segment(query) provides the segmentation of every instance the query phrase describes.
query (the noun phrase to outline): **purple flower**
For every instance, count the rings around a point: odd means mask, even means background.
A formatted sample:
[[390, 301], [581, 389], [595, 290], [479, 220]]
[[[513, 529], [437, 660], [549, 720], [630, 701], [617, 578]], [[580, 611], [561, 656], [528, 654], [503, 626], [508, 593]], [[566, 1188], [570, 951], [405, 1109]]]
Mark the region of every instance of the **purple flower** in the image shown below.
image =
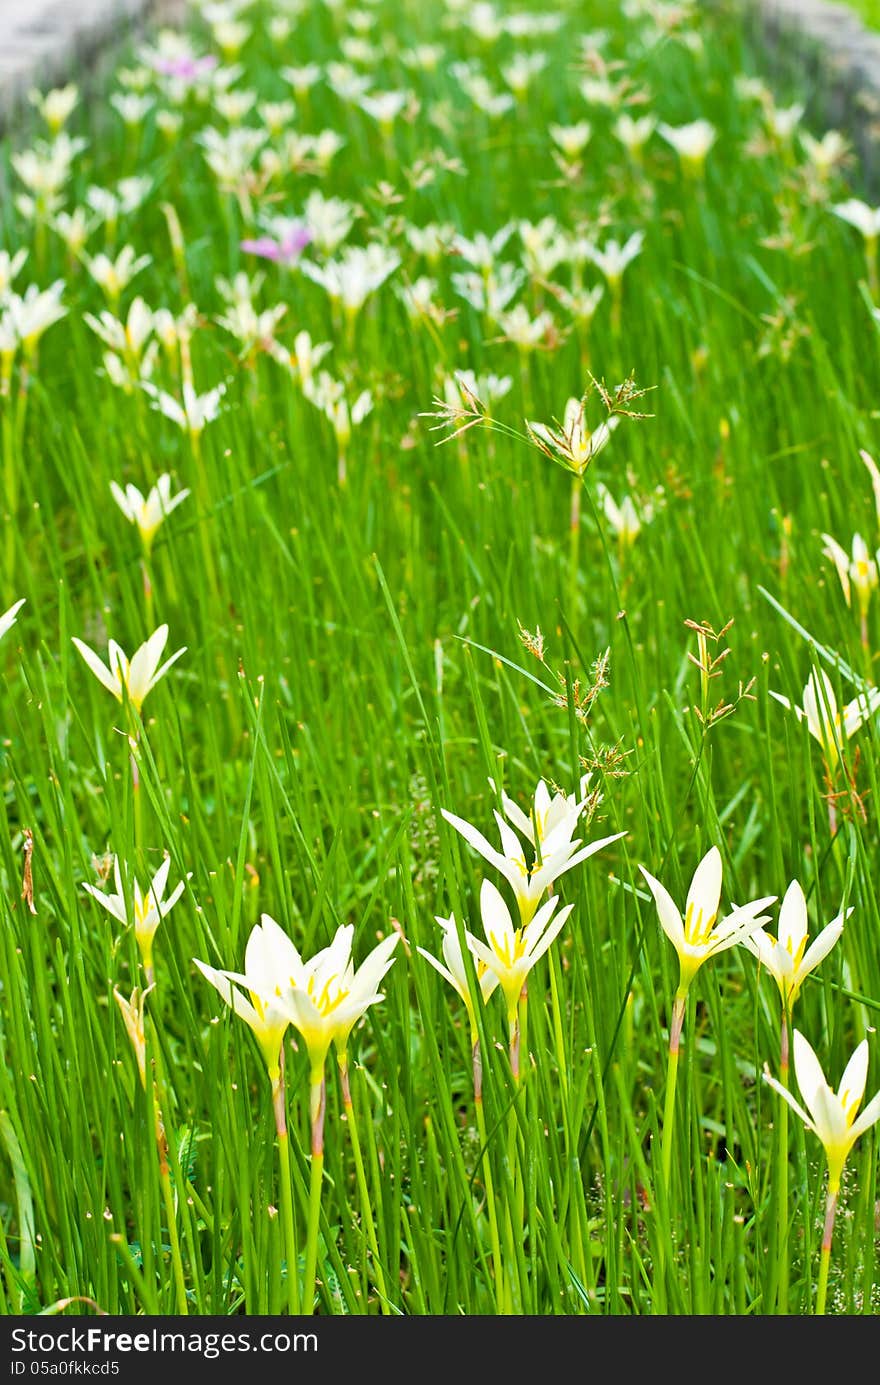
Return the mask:
[[183, 54], [172, 57], [151, 56], [150, 63], [157, 72], [162, 75], [185, 80], [195, 80], [211, 71], [217, 66], [218, 60], [216, 56], [208, 55], [198, 58], [190, 54]]
[[296, 262], [304, 249], [312, 239], [311, 233], [305, 226], [298, 224], [291, 227], [278, 239], [267, 235], [254, 239], [247, 239], [240, 242], [240, 250], [275, 262], [289, 265]]

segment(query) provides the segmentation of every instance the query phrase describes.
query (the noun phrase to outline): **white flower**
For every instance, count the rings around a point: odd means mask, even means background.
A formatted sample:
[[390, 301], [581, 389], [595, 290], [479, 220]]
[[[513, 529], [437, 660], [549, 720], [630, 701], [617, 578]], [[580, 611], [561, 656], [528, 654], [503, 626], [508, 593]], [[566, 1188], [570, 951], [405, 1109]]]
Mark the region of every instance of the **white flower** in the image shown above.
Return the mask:
[[117, 643], [111, 639], [108, 644], [108, 666], [103, 662], [93, 650], [74, 636], [72, 641], [93, 673], [107, 690], [121, 703], [127, 699], [139, 714], [146, 696], [187, 649], [183, 646], [159, 667], [159, 661], [166, 645], [169, 631], [167, 624], [163, 624], [136, 651], [130, 661]]
[[110, 489], [114, 499], [126, 518], [137, 526], [145, 547], [150, 548], [156, 532], [168, 515], [190, 495], [189, 489], [184, 489], [172, 496], [170, 474], [164, 473], [146, 496], [132, 484], [128, 484], [124, 490], [114, 481], [110, 481]]
[[0, 640], [5, 635], [16, 621], [17, 613], [25, 602], [25, 597], [16, 602], [4, 613], [0, 617]]
[[46, 290], [40, 291], [36, 285], [30, 285], [23, 296], [9, 294], [5, 307], [10, 328], [26, 353], [32, 353], [46, 330], [66, 315], [68, 310], [60, 301], [64, 286], [63, 280], [58, 280]]
[[522, 351], [531, 351], [552, 340], [555, 328], [555, 324], [552, 315], [546, 310], [539, 312], [533, 319], [524, 304], [519, 303], [508, 312], [499, 314], [497, 318], [499, 330], [504, 338], [515, 345]]
[[149, 983], [152, 979], [152, 955], [154, 938], [159, 925], [181, 896], [185, 887], [185, 881], [179, 882], [166, 900], [164, 896], [171, 865], [170, 855], [165, 855], [146, 892], [142, 891], [136, 879], [132, 881], [132, 919], [128, 913], [118, 855], [114, 861], [115, 894], [106, 893], [91, 884], [84, 884], [83, 888], [123, 925], [133, 924], [136, 940]]
[[317, 188], [309, 194], [304, 205], [303, 216], [306, 227], [316, 248], [326, 255], [332, 255], [349, 233], [354, 222], [355, 204], [336, 197], [325, 197]]
[[880, 207], [872, 208], [859, 199], [851, 198], [842, 203], [834, 205], [831, 209], [836, 216], [856, 228], [868, 242], [875, 242], [880, 234]]
[[625, 112], [619, 115], [613, 127], [613, 133], [629, 154], [635, 157], [639, 155], [657, 127], [657, 121], [653, 116], [647, 115], [635, 119]]
[[549, 124], [548, 129], [551, 138], [566, 158], [573, 159], [581, 154], [589, 141], [592, 134], [592, 126], [589, 121], [584, 120], [570, 125]]
[[505, 998], [509, 1021], [513, 1026], [521, 993], [529, 973], [555, 940], [573, 909], [573, 904], [566, 905], [556, 913], [559, 897], [551, 897], [526, 921], [515, 927], [506, 903], [497, 888], [488, 880], [483, 880], [480, 895], [481, 919], [486, 943], [468, 933], [467, 942], [471, 952], [497, 979]]
[[623, 831], [581, 846], [580, 839], [572, 840], [573, 825], [568, 818], [542, 841], [540, 853], [535, 852], [531, 863], [527, 863], [525, 849], [520, 839], [497, 810], [494, 815], [501, 839], [502, 852], [493, 847], [478, 829], [463, 819], [443, 809], [442, 815], [484, 859], [497, 868], [511, 886], [519, 908], [523, 926], [531, 921], [542, 895], [564, 874], [608, 845], [626, 835]]
[[[252, 929], [246, 946], [244, 974], [218, 970], [197, 959], [194, 963], [234, 1012], [248, 1024], [258, 1041], [273, 1087], [280, 1081], [280, 1048], [290, 1020], [281, 1002], [282, 993], [294, 971], [298, 957], [290, 939], [273, 919], [264, 914], [261, 922]], [[247, 998], [240, 988], [247, 992]]]
[[634, 543], [642, 527], [644, 521], [650, 520], [651, 512], [649, 507], [640, 515], [631, 496], [625, 494], [618, 504], [606, 487], [600, 483], [597, 488], [598, 494], [606, 520], [617, 537], [621, 547], [628, 547]]
[[657, 131], [675, 150], [686, 169], [698, 173], [702, 168], [706, 158], [717, 137], [717, 132], [712, 124], [704, 119], [699, 119], [680, 126], [674, 126], [661, 122], [657, 126]]
[[802, 888], [797, 880], [793, 880], [788, 887], [780, 909], [778, 939], [761, 929], [744, 940], [744, 944], [776, 981], [785, 1011], [790, 1014], [805, 979], [821, 962], [841, 936], [845, 920], [854, 910], [850, 907], [846, 913], [840, 913], [820, 931], [808, 948], [808, 920], [806, 900]]
[[352, 1028], [370, 1006], [384, 999], [378, 988], [393, 962], [393, 952], [401, 936], [393, 931], [377, 945], [356, 970], [351, 955], [354, 925], [341, 925], [331, 943], [305, 963], [291, 944], [290, 969], [280, 999], [283, 1012], [300, 1033], [307, 1046], [314, 1080], [322, 1066], [331, 1042], [335, 1044], [340, 1055], [345, 1053]]
[[459, 233], [455, 235], [451, 247], [452, 251], [466, 261], [472, 268], [485, 272], [492, 270], [499, 255], [516, 229], [516, 223], [512, 221], [507, 223], [490, 237], [480, 231], [470, 239]]
[[619, 288], [625, 270], [641, 251], [644, 243], [644, 231], [638, 230], [631, 235], [622, 246], [616, 239], [610, 239], [603, 248], [589, 244], [585, 246], [586, 257], [593, 262], [613, 288]]
[[847, 1156], [856, 1140], [880, 1119], [880, 1091], [875, 1096], [858, 1116], [866, 1085], [869, 1053], [867, 1040], [863, 1040], [856, 1048], [846, 1066], [836, 1092], [829, 1086], [815, 1052], [801, 1033], [795, 1029], [793, 1036], [793, 1054], [795, 1074], [806, 1109], [801, 1106], [788, 1090], [766, 1072], [763, 1078], [788, 1104], [819, 1139], [824, 1147], [828, 1164], [830, 1190], [836, 1192]]
[[379, 123], [383, 128], [390, 128], [394, 121], [402, 112], [411, 98], [411, 93], [406, 91], [394, 90], [388, 91], [366, 93], [361, 97], [358, 103], [363, 110]]
[[474, 271], [451, 274], [452, 288], [478, 312], [484, 312], [491, 318], [497, 318], [509, 305], [524, 282], [527, 275], [523, 269], [503, 260], [493, 269], [484, 274]]
[[6, 251], [0, 251], [0, 304], [11, 290], [13, 281], [23, 266], [27, 258], [28, 252], [27, 248], [21, 248], [13, 255]]
[[111, 302], [116, 300], [135, 276], [152, 263], [152, 256], [146, 255], [137, 256], [132, 246], [125, 246], [113, 261], [104, 252], [92, 257], [84, 255], [84, 261], [91, 276], [104, 291]]
[[702, 859], [695, 872], [688, 892], [684, 920], [666, 888], [641, 865], [640, 869], [653, 894], [661, 926], [678, 954], [680, 966], [680, 978], [677, 996], [679, 1000], [685, 995], [697, 971], [709, 958], [719, 955], [743, 941], [768, 921], [769, 916], [762, 916], [761, 911], [774, 901], [775, 896], [761, 898], [739, 907], [735, 907], [719, 921], [718, 917], [722, 882], [722, 862], [718, 847], [712, 847]]
[[200, 435], [206, 425], [219, 415], [222, 400], [227, 385], [222, 382], [204, 394], [198, 395], [190, 381], [184, 380], [180, 404], [173, 396], [147, 382], [142, 382], [142, 387], [148, 394], [153, 402], [153, 407], [183, 430], [194, 436]]
[[809, 732], [820, 744], [831, 769], [835, 766], [842, 754], [844, 744], [880, 707], [880, 689], [873, 687], [868, 688], [839, 710], [833, 686], [825, 670], [813, 669], [803, 692], [802, 707], [794, 706], [789, 699], [771, 690], [770, 695], [783, 706], [795, 713], [799, 720], [805, 720]]
[[[471, 1028], [472, 1042], [476, 1041], [476, 1021], [472, 997], [469, 989], [464, 958], [454, 917], [445, 918], [437, 916], [436, 920], [443, 932], [442, 949], [443, 963], [420, 946], [418, 951], [453, 988], [462, 999], [467, 1010]], [[499, 977], [497, 971], [490, 969], [484, 961], [475, 956], [474, 967], [481, 997], [484, 1005], [499, 984]]]
[[52, 89], [44, 95], [34, 88], [29, 93], [29, 99], [54, 134], [60, 131], [75, 107], [78, 99], [78, 87], [74, 84], [69, 84], [63, 87]]
[[332, 300], [341, 303], [346, 311], [353, 314], [360, 310], [366, 300], [400, 266], [399, 254], [373, 242], [367, 248], [347, 247], [338, 260], [331, 260], [320, 266], [306, 259], [301, 262], [302, 273], [324, 288]]
[[527, 421], [526, 426], [530, 434], [543, 451], [578, 475], [583, 475], [592, 460], [607, 444], [620, 421], [620, 415], [611, 415], [591, 431], [587, 426], [585, 400], [571, 397], [566, 403], [562, 425], [550, 426], [540, 422]]
[[851, 557], [831, 535], [823, 533], [823, 554], [831, 559], [835, 566], [847, 604], [851, 605], [851, 593], [855, 591], [860, 609], [863, 615], [867, 612], [871, 596], [878, 584], [878, 572], [877, 563], [870, 553], [864, 539], [858, 533], [853, 536]]

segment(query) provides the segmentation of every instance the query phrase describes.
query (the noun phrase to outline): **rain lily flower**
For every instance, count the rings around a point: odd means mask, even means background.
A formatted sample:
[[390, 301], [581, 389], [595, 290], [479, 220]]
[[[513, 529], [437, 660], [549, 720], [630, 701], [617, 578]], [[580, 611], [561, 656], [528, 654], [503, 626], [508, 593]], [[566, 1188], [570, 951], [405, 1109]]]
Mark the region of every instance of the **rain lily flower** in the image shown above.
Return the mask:
[[[347, 1046], [352, 1029], [368, 1008], [384, 999], [378, 988], [394, 960], [393, 953], [401, 935], [393, 931], [376, 946], [356, 970], [351, 959], [354, 925], [341, 925], [330, 944], [305, 963], [291, 944], [286, 958], [288, 969], [280, 997], [281, 1010], [302, 1036], [308, 1052], [310, 1074], [311, 1168], [309, 1213], [304, 1284], [309, 1295], [313, 1292], [317, 1262], [320, 1195], [323, 1173], [326, 1091], [324, 1066], [331, 1043], [336, 1046], [347, 1114], [352, 1123], [351, 1102], [347, 1078]], [[370, 1225], [367, 1231], [376, 1254], [375, 1235]], [[360, 1166], [360, 1149], [353, 1134], [353, 1146]]]
[[[249, 1026], [259, 1046], [270, 1083], [279, 1154], [280, 1184], [285, 1242], [289, 1263], [295, 1266], [298, 1260], [292, 1210], [289, 1159], [289, 1145], [285, 1104], [283, 1039], [291, 1020], [281, 1002], [282, 991], [289, 983], [299, 958], [289, 937], [270, 916], [264, 914], [260, 923], [252, 928], [245, 950], [245, 969], [243, 974], [217, 969], [197, 959], [195, 964], [233, 1012]], [[299, 1313], [299, 1276], [292, 1272], [288, 1277], [288, 1306], [292, 1313]]]
[[688, 893], [684, 920], [666, 888], [641, 865], [640, 869], [653, 894], [661, 926], [674, 946], [679, 959], [679, 981], [674, 999], [669, 1029], [669, 1055], [661, 1150], [663, 1175], [668, 1191], [671, 1179], [676, 1087], [681, 1034], [689, 988], [698, 970], [705, 962], [742, 942], [768, 921], [769, 917], [761, 912], [776, 896], [766, 897], [734, 909], [719, 921], [718, 917], [722, 882], [722, 862], [718, 847], [712, 847], [701, 860], [694, 874]]
[[788, 1090], [765, 1070], [764, 1079], [783, 1099], [823, 1144], [828, 1170], [828, 1181], [816, 1308], [816, 1315], [825, 1312], [830, 1255], [840, 1184], [846, 1161], [855, 1142], [880, 1119], [880, 1092], [876, 1093], [859, 1115], [866, 1084], [869, 1054], [867, 1039], [859, 1044], [846, 1065], [836, 1092], [829, 1085], [815, 1052], [801, 1033], [795, 1029], [793, 1037], [794, 1070], [806, 1110]]
[[305, 225], [315, 246], [324, 255], [333, 255], [339, 246], [347, 237], [354, 223], [356, 208], [354, 204], [336, 197], [325, 197], [317, 188], [308, 195], [302, 212]]
[[77, 103], [79, 92], [75, 83], [50, 90], [45, 95], [34, 89], [29, 92], [29, 100], [43, 118], [52, 134], [57, 135], [69, 118]]
[[869, 473], [871, 479], [878, 524], [880, 524], [880, 470], [871, 455], [866, 450], [860, 450], [860, 457]]
[[688, 892], [684, 920], [666, 888], [641, 865], [640, 869], [653, 894], [661, 927], [673, 945], [679, 958], [680, 973], [670, 1034], [670, 1049], [677, 1048], [688, 990], [699, 968], [708, 960], [743, 942], [769, 920], [761, 913], [776, 897], [762, 897], [743, 906], [735, 907], [719, 920], [719, 910], [722, 882], [722, 861], [720, 851], [713, 845], [697, 866]]
[[806, 899], [801, 885], [794, 879], [788, 887], [780, 909], [778, 939], [762, 928], [744, 939], [744, 945], [775, 980], [779, 990], [785, 1016], [789, 1016], [805, 979], [821, 962], [841, 936], [846, 918], [853, 912], [852, 908], [840, 913], [820, 931], [808, 948], [808, 920]]
[[132, 883], [132, 917], [129, 916], [118, 855], [114, 860], [115, 894], [108, 894], [90, 884], [84, 884], [83, 888], [99, 902], [111, 915], [124, 925], [132, 923], [148, 986], [153, 984], [153, 947], [155, 935], [160, 923], [167, 915], [181, 896], [185, 887], [185, 881], [179, 882], [166, 900], [164, 896], [171, 865], [170, 856], [166, 855], [154, 876], [146, 892], [142, 891], [136, 879]]
[[21, 248], [13, 256], [7, 251], [0, 251], [0, 303], [2, 303], [7, 294], [11, 291], [13, 281], [23, 266], [28, 256], [27, 248]]
[[4, 613], [0, 617], [0, 640], [5, 635], [16, 621], [17, 613], [25, 602], [25, 597], [16, 602]]
[[597, 488], [599, 498], [605, 518], [617, 538], [621, 556], [635, 543], [644, 521], [650, 520], [652, 511], [648, 508], [639, 513], [631, 496], [625, 495], [618, 504], [604, 485], [600, 484]]
[[134, 988], [128, 1001], [118, 989], [114, 987], [113, 994], [122, 1015], [125, 1028], [135, 1054], [141, 1085], [146, 1090], [146, 1048], [145, 1025], [145, 1002], [151, 988], [148, 986], [144, 991]]
[[555, 462], [564, 466], [577, 476], [582, 477], [595, 456], [607, 445], [612, 433], [619, 424], [620, 415], [611, 415], [591, 431], [586, 425], [586, 400], [572, 397], [566, 403], [562, 425], [556, 424], [552, 427], [543, 423], [527, 421], [526, 426], [530, 435], [542, 451]]
[[307, 277], [325, 289], [332, 301], [341, 305], [349, 317], [354, 317], [370, 295], [378, 289], [400, 264], [399, 254], [373, 242], [369, 247], [346, 247], [340, 258], [318, 265], [310, 261], [302, 261], [301, 269]]
[[30, 285], [23, 296], [12, 294], [7, 297], [4, 316], [8, 322], [13, 336], [27, 357], [33, 357], [42, 336], [48, 329], [67, 314], [68, 310], [61, 302], [64, 283], [60, 279], [43, 292], [35, 285]]
[[443, 385], [443, 396], [451, 411], [472, 407], [475, 401], [486, 407], [506, 396], [512, 387], [512, 377], [508, 376], [500, 377], [490, 374], [478, 376], [472, 370], [464, 369], [444, 378]]
[[111, 306], [115, 306], [121, 294], [135, 276], [152, 263], [152, 257], [148, 255], [137, 256], [132, 246], [125, 246], [113, 261], [104, 252], [92, 257], [84, 254], [83, 258], [90, 275], [103, 290]]
[[880, 207], [871, 207], [859, 199], [851, 198], [831, 207], [831, 211], [840, 219], [855, 227], [863, 236], [868, 276], [872, 295], [876, 302], [880, 290], [877, 266], [878, 240], [880, 236]]
[[507, 312], [498, 314], [497, 319], [499, 330], [503, 339], [517, 346], [521, 353], [527, 353], [547, 344], [552, 345], [556, 336], [556, 326], [552, 315], [546, 311], [539, 312], [533, 319], [524, 305], [520, 303]]
[[623, 275], [628, 266], [641, 252], [644, 242], [644, 232], [640, 230], [633, 233], [622, 246], [616, 239], [609, 239], [603, 248], [588, 244], [584, 247], [587, 258], [598, 268], [605, 278], [611, 292], [612, 300], [612, 326], [615, 331], [620, 330]]
[[480, 231], [470, 239], [459, 233], [455, 235], [452, 245], [452, 251], [466, 261], [473, 268], [487, 274], [492, 270], [501, 252], [516, 229], [516, 223], [512, 221], [507, 223], [490, 237]]
[[805, 153], [819, 180], [824, 183], [831, 174], [846, 158], [849, 153], [850, 145], [846, 138], [837, 130], [827, 130], [820, 139], [816, 139], [806, 131], [799, 131], [799, 137]]
[[566, 159], [574, 160], [583, 152], [592, 135], [592, 125], [585, 120], [569, 125], [549, 124], [548, 131], [554, 143]]
[[717, 137], [717, 132], [712, 124], [704, 119], [699, 119], [680, 126], [674, 126], [661, 122], [657, 126], [657, 132], [674, 148], [680, 159], [684, 171], [692, 176], [696, 176], [702, 173], [706, 158]]
[[829, 1171], [829, 1186], [837, 1190], [846, 1160], [855, 1141], [880, 1119], [880, 1091], [875, 1095], [858, 1117], [858, 1112], [864, 1095], [868, 1064], [868, 1043], [865, 1039], [858, 1045], [847, 1064], [836, 1093], [829, 1085], [813, 1049], [801, 1033], [795, 1029], [793, 1037], [793, 1056], [795, 1073], [806, 1111], [792, 1095], [768, 1074], [764, 1073], [764, 1080], [777, 1091], [824, 1145]]
[[377, 122], [384, 133], [390, 133], [394, 122], [412, 100], [412, 93], [408, 91], [392, 90], [393, 91], [369, 92], [363, 94], [358, 103], [363, 111], [372, 117]]
[[183, 380], [180, 403], [171, 395], [147, 382], [142, 382], [142, 387], [148, 394], [153, 402], [153, 407], [183, 430], [188, 432], [193, 439], [198, 438], [208, 423], [216, 419], [220, 412], [221, 402], [227, 385], [223, 382], [200, 396], [188, 380]]
[[270, 354], [281, 364], [291, 369], [308, 397], [313, 385], [315, 369], [332, 349], [332, 344], [328, 342], [313, 343], [310, 334], [306, 331], [300, 331], [294, 339], [294, 348], [292, 353], [276, 342], [270, 346]]
[[[447, 918], [437, 916], [436, 921], [443, 931], [442, 950], [442, 962], [420, 946], [417, 950], [452, 987], [463, 1001], [469, 1018], [472, 1049], [477, 1045], [477, 1028], [475, 1008], [467, 978], [467, 973], [456, 923], [454, 916]], [[474, 957], [474, 968], [482, 1002], [485, 1004], [500, 982], [498, 972], [490, 968], [482, 959]]]
[[637, 159], [641, 156], [644, 147], [653, 134], [658, 125], [654, 116], [646, 115], [638, 118], [634, 118], [624, 111], [618, 117], [613, 127], [613, 132], [618, 140], [624, 147], [632, 158]]
[[306, 398], [324, 413], [332, 425], [336, 438], [338, 455], [337, 464], [337, 479], [342, 486], [347, 481], [347, 454], [353, 427], [359, 425], [373, 409], [373, 396], [370, 390], [363, 390], [349, 407], [345, 384], [321, 370], [316, 380], [303, 381], [303, 388]]
[[876, 244], [877, 240], [880, 235], [880, 207], [871, 207], [859, 199], [852, 198], [835, 205], [830, 209], [837, 217], [856, 228], [862, 235], [865, 241]]
[[195, 964], [208, 981], [214, 986], [228, 1006], [250, 1027], [260, 1048], [274, 1093], [279, 1089], [282, 1081], [283, 1057], [281, 1051], [282, 1041], [290, 1020], [282, 1001], [283, 990], [289, 985], [298, 961], [298, 955], [289, 937], [271, 917], [264, 914], [260, 923], [252, 928], [246, 947], [244, 974], [219, 970], [195, 958]]
[[293, 89], [296, 96], [302, 99], [307, 97], [311, 87], [322, 78], [322, 68], [317, 64], [311, 63], [297, 67], [288, 66], [280, 68], [280, 75]]
[[813, 669], [803, 692], [801, 707], [794, 706], [789, 699], [771, 690], [770, 695], [779, 703], [805, 722], [810, 735], [819, 742], [830, 772], [837, 768], [845, 743], [880, 707], [880, 689], [871, 686], [839, 710], [831, 680], [823, 670]]
[[568, 813], [550, 833], [536, 843], [525, 834], [535, 848], [535, 859], [527, 865], [523, 843], [497, 810], [494, 814], [502, 845], [502, 851], [496, 850], [476, 827], [443, 808], [442, 815], [483, 858], [498, 869], [511, 886], [520, 912], [522, 926], [527, 926], [534, 916], [542, 896], [561, 876], [608, 845], [626, 835], [623, 831], [581, 846], [580, 839], [572, 840], [575, 820]]
[[277, 240], [271, 236], [264, 236], [254, 239], [246, 239], [239, 242], [242, 251], [267, 259], [275, 263], [290, 265], [297, 263], [302, 252], [312, 239], [311, 233], [304, 225], [291, 221]]
[[480, 906], [482, 924], [487, 943], [467, 933], [467, 943], [472, 955], [496, 976], [506, 1002], [510, 1039], [511, 1067], [515, 1081], [519, 1079], [519, 1030], [518, 1007], [529, 973], [555, 940], [575, 906], [568, 904], [556, 913], [559, 897], [552, 896], [526, 921], [522, 918], [518, 927], [514, 926], [508, 907], [497, 888], [487, 879], [481, 885]]
[[[366, 1010], [384, 998], [378, 988], [393, 962], [393, 953], [401, 937], [395, 931], [385, 937], [356, 969], [352, 961], [353, 925], [341, 925], [330, 944], [305, 963], [291, 943], [290, 962], [280, 998], [285, 1014], [301, 1035], [307, 1047], [313, 1082], [320, 1079], [325, 1059], [332, 1042], [342, 1054], [346, 1052], [351, 1031]], [[263, 915], [264, 925], [269, 916]]]
[[878, 570], [875, 558], [871, 555], [863, 538], [858, 533], [853, 536], [851, 557], [831, 535], [823, 532], [823, 554], [834, 563], [847, 605], [852, 605], [852, 592], [855, 592], [860, 615], [862, 643], [866, 648], [868, 644], [867, 613], [872, 593], [878, 587]]
[[110, 489], [114, 499], [122, 512], [129, 521], [137, 526], [145, 551], [149, 553], [156, 533], [166, 517], [189, 496], [190, 491], [186, 488], [171, 496], [171, 475], [165, 472], [145, 496], [134, 484], [128, 484], [124, 490], [115, 482], [110, 481]]
[[102, 684], [121, 703], [128, 701], [139, 715], [147, 695], [172, 666], [186, 651], [186, 647], [180, 648], [160, 666], [159, 662], [166, 645], [169, 631], [167, 624], [162, 624], [135, 652], [130, 661], [115, 640], [109, 640], [107, 666], [91, 648], [74, 636], [72, 641], [90, 669]]
[[[502, 788], [501, 801], [504, 815], [540, 855], [542, 860], [558, 851], [562, 843], [570, 843], [582, 814], [587, 807], [595, 808], [601, 797], [589, 793], [590, 773], [581, 777], [577, 794], [568, 794], [557, 789], [552, 796], [544, 780], [540, 778], [535, 790], [528, 815]], [[491, 787], [495, 789], [495, 781], [489, 780]]]
[[547, 65], [548, 59], [546, 54], [538, 51], [528, 54], [518, 53], [501, 68], [501, 74], [506, 84], [518, 99], [523, 98], [527, 93], [535, 76], [541, 73]]
[[527, 275], [523, 269], [508, 262], [499, 262], [495, 268], [482, 273], [474, 271], [451, 274], [452, 288], [477, 311], [486, 313], [490, 318], [497, 319], [509, 305], [525, 281]]

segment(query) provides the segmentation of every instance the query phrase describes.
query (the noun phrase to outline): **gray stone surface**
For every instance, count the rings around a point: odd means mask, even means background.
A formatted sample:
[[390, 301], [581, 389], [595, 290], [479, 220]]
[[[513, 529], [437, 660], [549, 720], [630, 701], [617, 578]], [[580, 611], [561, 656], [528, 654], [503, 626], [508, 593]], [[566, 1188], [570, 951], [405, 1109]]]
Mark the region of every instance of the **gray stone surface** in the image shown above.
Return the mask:
[[[850, 8], [833, 0], [737, 0], [768, 52], [768, 61], [787, 78], [806, 84], [810, 116], [817, 127], [844, 129], [850, 136], [859, 155], [864, 183], [876, 195], [880, 194], [880, 33], [868, 29]], [[718, 0], [703, 0], [709, 7]]]
[[0, 0], [0, 124], [9, 125], [28, 92], [34, 86], [44, 90], [70, 79], [80, 80], [88, 71], [103, 46], [108, 42], [135, 32], [148, 12], [156, 8], [155, 0]]

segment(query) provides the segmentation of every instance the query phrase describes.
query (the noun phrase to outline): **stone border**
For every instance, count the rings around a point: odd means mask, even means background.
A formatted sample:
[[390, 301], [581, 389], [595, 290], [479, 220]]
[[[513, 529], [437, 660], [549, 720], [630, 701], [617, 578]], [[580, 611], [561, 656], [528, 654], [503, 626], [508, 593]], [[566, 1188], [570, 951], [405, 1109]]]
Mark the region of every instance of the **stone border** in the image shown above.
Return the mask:
[[7, 126], [33, 86], [45, 90], [70, 78], [82, 84], [102, 49], [109, 43], [137, 32], [148, 12], [158, 8], [169, 12], [169, 3], [157, 7], [156, 0], [12, 0], [11, 6], [0, 1], [0, 126]]
[[738, 0], [766, 45], [771, 62], [789, 78], [806, 77], [812, 112], [828, 127], [840, 128], [850, 134], [859, 155], [865, 181], [877, 191], [880, 179], [880, 32], [869, 30], [853, 10], [834, 0]]

